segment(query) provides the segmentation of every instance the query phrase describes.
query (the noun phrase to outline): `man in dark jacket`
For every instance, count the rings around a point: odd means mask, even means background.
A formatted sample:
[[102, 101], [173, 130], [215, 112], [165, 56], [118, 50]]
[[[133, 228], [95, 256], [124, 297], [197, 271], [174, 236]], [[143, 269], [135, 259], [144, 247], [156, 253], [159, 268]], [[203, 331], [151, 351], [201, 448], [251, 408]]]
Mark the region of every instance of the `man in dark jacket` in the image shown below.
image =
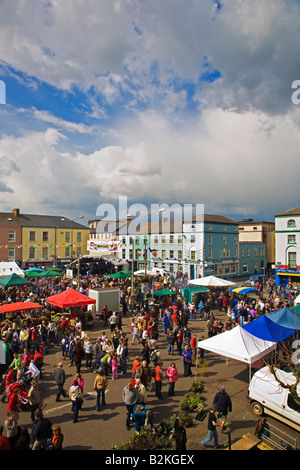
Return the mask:
[[62, 401], [60, 400], [60, 396], [62, 395], [66, 397], [68, 396], [66, 392], [63, 387], [64, 387], [65, 379], [65, 372], [63, 368], [63, 364], [64, 363], [60, 362], [57, 367], [54, 371], [54, 375], [55, 381], [58, 387], [57, 395], [56, 398], [56, 402]]
[[226, 393], [225, 386], [221, 386], [220, 390], [215, 396], [213, 403], [217, 407], [217, 411], [218, 417], [222, 417], [226, 418], [228, 413], [232, 411], [232, 403], [230, 398], [228, 394]]
[[51, 438], [52, 434], [52, 425], [50, 421], [46, 418], [44, 416], [41, 410], [37, 410], [35, 414], [36, 422], [34, 428], [32, 432], [33, 445], [32, 450], [39, 450], [46, 445], [47, 441]]

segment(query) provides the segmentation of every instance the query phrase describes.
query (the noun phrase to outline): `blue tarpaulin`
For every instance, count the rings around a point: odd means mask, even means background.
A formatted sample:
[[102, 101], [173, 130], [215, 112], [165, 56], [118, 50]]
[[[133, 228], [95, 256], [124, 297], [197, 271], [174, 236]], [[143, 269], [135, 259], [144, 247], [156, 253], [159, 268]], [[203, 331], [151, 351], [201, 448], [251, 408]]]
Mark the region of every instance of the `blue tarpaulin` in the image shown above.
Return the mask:
[[270, 315], [262, 315], [262, 316], [242, 326], [247, 332], [258, 338], [268, 341], [276, 342], [280, 342], [292, 336], [296, 331], [295, 329], [287, 328], [276, 323], [267, 317]]

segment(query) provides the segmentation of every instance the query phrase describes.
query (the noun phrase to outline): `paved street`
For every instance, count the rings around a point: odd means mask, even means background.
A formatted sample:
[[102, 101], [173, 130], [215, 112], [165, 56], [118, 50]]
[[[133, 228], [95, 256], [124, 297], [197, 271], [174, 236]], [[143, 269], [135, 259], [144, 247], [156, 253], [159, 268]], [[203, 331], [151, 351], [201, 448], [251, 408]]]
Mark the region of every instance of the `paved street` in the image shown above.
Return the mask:
[[[39, 386], [40, 393], [45, 406], [44, 411], [46, 417], [50, 419], [53, 424], [60, 424], [64, 437], [64, 450], [111, 450], [113, 446], [128, 442], [134, 433], [134, 426], [128, 431], [125, 425], [126, 409], [122, 399], [122, 389], [130, 379], [131, 365], [135, 355], [141, 350], [141, 345], [137, 343], [132, 346], [129, 340], [129, 351], [130, 357], [127, 377], [120, 375], [116, 381], [109, 378], [109, 384], [106, 396], [106, 406], [97, 412], [95, 408], [96, 397], [93, 388], [95, 373], [85, 370], [83, 361], [82, 374], [85, 382], [84, 387], [84, 402], [83, 409], [76, 424], [72, 422], [71, 406], [69, 398], [64, 398], [58, 404], [55, 400], [56, 386], [53, 376], [54, 369], [61, 358], [60, 348], [51, 349], [50, 354], [46, 355], [43, 376]], [[232, 431], [231, 436], [233, 442], [240, 438], [245, 433], [254, 431], [256, 418], [251, 412], [246, 398], [248, 381], [248, 369], [244, 364], [231, 360], [227, 361], [226, 358], [207, 353], [206, 358], [210, 362], [205, 374], [203, 396], [205, 400], [205, 409], [208, 410], [215, 393], [219, 390], [220, 385], [225, 385], [233, 403], [233, 411], [229, 416], [229, 424]], [[183, 377], [183, 370], [182, 359], [177, 355], [169, 356], [167, 352], [167, 344], [160, 325], [159, 346], [165, 370], [172, 361], [176, 362], [179, 372], [179, 380], [176, 384], [175, 391], [175, 397], [168, 398], [167, 393], [168, 387], [166, 379], [164, 380], [162, 401], [155, 398], [154, 392], [149, 393], [147, 406], [154, 412], [154, 424], [157, 425], [162, 419], [180, 411], [181, 400], [194, 381], [194, 377]], [[197, 450], [202, 448], [200, 442], [206, 435], [207, 418], [187, 430], [188, 441], [187, 450]], [[197, 320], [189, 323], [190, 329], [197, 334], [197, 340], [203, 333], [206, 337], [206, 321]], [[64, 363], [67, 379], [65, 388], [68, 389], [75, 374], [75, 367], [70, 367], [68, 358]], [[32, 429], [29, 412], [20, 412], [19, 424], [25, 425]], [[130, 316], [122, 320], [124, 329], [130, 337]], [[0, 421], [3, 422], [6, 416], [6, 405], [0, 403]], [[103, 329], [94, 329], [89, 332], [92, 339], [96, 338]], [[228, 439], [227, 435], [219, 433], [219, 441], [222, 446]], [[222, 318], [223, 314], [215, 311], [216, 318]], [[104, 330], [109, 333], [108, 329]]]

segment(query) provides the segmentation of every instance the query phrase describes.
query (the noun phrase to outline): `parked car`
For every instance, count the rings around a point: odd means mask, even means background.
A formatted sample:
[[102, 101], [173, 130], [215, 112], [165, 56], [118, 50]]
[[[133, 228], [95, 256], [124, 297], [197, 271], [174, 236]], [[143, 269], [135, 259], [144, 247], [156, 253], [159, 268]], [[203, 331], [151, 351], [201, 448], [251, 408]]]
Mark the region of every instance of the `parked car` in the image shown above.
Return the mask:
[[[253, 376], [248, 388], [248, 397], [252, 411], [258, 416], [265, 414], [269, 415], [300, 431], [300, 404], [296, 403], [289, 390], [289, 389], [282, 387], [275, 377], [270, 371], [267, 365], [256, 372]], [[296, 377], [292, 374], [276, 368], [276, 374], [281, 382], [284, 384], [292, 384], [296, 382]], [[300, 401], [300, 383], [297, 387], [297, 393], [299, 396], [299, 403]]]

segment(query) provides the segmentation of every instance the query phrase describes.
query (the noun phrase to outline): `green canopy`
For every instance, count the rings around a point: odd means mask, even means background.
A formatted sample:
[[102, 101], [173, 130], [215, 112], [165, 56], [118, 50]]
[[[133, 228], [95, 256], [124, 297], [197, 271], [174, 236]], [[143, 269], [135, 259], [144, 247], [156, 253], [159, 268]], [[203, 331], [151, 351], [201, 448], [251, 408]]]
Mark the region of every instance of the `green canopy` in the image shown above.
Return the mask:
[[300, 304], [297, 304], [297, 305], [290, 308], [290, 310], [294, 311], [295, 313], [300, 314]]
[[191, 302], [193, 294], [198, 293], [202, 293], [209, 292], [209, 289], [205, 287], [201, 286], [192, 286], [194, 287], [183, 288], [182, 291], [183, 296], [186, 301]]
[[31, 281], [25, 279], [18, 275], [14, 273], [11, 274], [11, 275], [2, 279], [0, 279], [0, 286], [6, 287], [22, 285], [28, 285], [32, 284]]
[[167, 289], [161, 289], [163, 290], [158, 290], [154, 292], [154, 296], [156, 297], [157, 296], [172, 295], [174, 294], [171, 290]]
[[132, 276], [132, 271], [128, 270], [125, 270], [110, 274], [109, 273], [108, 277], [117, 278], [128, 278]]

